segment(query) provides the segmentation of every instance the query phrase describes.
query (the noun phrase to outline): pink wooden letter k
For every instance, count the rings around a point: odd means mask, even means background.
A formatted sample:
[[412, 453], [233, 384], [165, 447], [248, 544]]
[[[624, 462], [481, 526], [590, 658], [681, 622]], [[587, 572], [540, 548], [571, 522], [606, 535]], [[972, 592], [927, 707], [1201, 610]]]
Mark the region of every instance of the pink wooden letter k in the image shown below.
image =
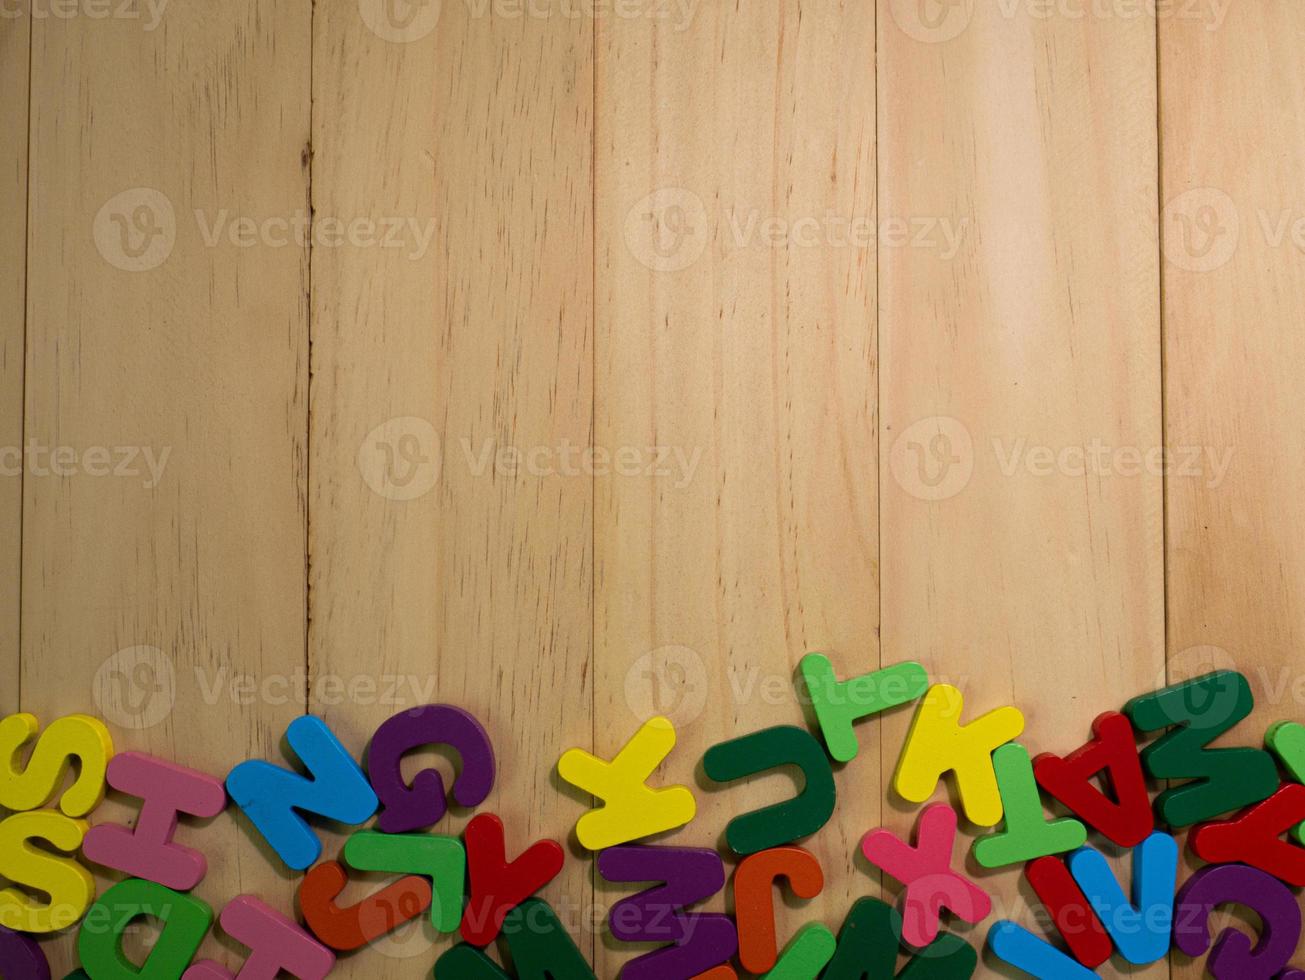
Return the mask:
[[967, 923], [978, 923], [988, 916], [991, 910], [990, 896], [968, 879], [951, 868], [952, 853], [957, 830], [957, 814], [948, 804], [938, 803], [928, 807], [922, 812], [917, 825], [915, 847], [910, 846], [888, 830], [880, 828], [868, 832], [862, 839], [861, 849], [866, 859], [906, 885], [903, 919], [903, 940], [911, 946], [921, 948], [932, 942], [938, 935], [942, 910], [946, 907]]

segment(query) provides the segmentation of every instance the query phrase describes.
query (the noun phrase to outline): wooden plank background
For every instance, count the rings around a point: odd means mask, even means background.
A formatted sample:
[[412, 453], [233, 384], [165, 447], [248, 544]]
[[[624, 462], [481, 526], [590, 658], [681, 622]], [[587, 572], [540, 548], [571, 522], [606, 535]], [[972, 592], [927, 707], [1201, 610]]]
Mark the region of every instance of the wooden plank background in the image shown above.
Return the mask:
[[4, 471], [0, 478], [0, 686], [0, 710], [10, 714], [19, 706], [20, 584], [21, 579], [23, 400], [27, 234], [29, 66], [31, 20], [25, 4], [11, 9], [18, 15], [0, 20], [0, 84], [8, 95], [0, 109], [0, 125], [13, 137], [6, 141], [0, 163], [3, 168], [3, 197], [6, 219], [0, 241], [0, 266], [3, 277], [0, 287], [0, 415], [0, 443], [5, 449]]
[[[1154, 24], [1146, 20], [1038, 18], [1026, 7], [1009, 17], [997, 4], [979, 4], [956, 38], [923, 44], [902, 27], [928, 38], [920, 7], [895, 3], [892, 20], [881, 24], [880, 212], [882, 217], [937, 218], [962, 230], [959, 252], [910, 247], [881, 250], [879, 323], [883, 507], [881, 513], [883, 644], [885, 663], [914, 658], [962, 690], [969, 716], [1009, 703], [1025, 712], [1024, 745], [1032, 751], [1068, 752], [1090, 737], [1091, 720], [1164, 678], [1161, 474], [1083, 471], [1073, 447], [1101, 446], [1143, 453], [1160, 445], [1160, 361]], [[1027, 906], [1031, 893], [1019, 874], [980, 873], [998, 914], [1035, 927]], [[911, 718], [904, 714], [885, 725], [885, 751], [895, 756]], [[903, 833], [912, 828], [919, 808], [896, 801], [894, 822]], [[1140, 974], [1166, 975], [1162, 963]], [[981, 943], [989, 922], [971, 934]]]
[[[488, 807], [506, 820], [510, 853], [545, 835], [567, 841], [568, 869], [545, 893], [604, 978], [632, 954], [603, 934], [601, 917], [626, 890], [603, 884], [569, 832], [587, 804], [551, 771], [571, 745], [610, 756], [648, 715], [669, 714], [680, 738], [662, 776], [695, 786], [700, 816], [672, 841], [715, 845], [730, 817], [788, 791], [783, 775], [713, 790], [699, 776], [702, 751], [731, 736], [808, 717], [792, 683], [801, 656], [823, 650], [843, 676], [911, 658], [964, 691], [970, 714], [1017, 704], [1031, 751], [1073, 749], [1101, 710], [1215, 665], [1250, 676], [1260, 708], [1229, 740], [1254, 743], [1271, 721], [1305, 716], [1296, 643], [1305, 629], [1301, 414], [1305, 145], [1305, 15], [1292, 0], [1147, 5], [1120, 0], [636, 0], [321, 0], [313, 5], [236, 0], [212, 8], [155, 1], [92, 16], [93, 4], [56, 17], [48, 2], [7, 4], [0, 19], [5, 223], [0, 238], [0, 451], [0, 513], [0, 710], [103, 715], [118, 742], [221, 774], [246, 757], [278, 759], [284, 726], [304, 710], [319, 713], [360, 754], [376, 725], [401, 708], [433, 700], [464, 704], [491, 727], [502, 770]], [[811, 903], [779, 903], [782, 936], [815, 919], [836, 927], [856, 897], [895, 893], [853, 854], [862, 833], [882, 822], [906, 832], [918, 813], [888, 790], [909, 711], [860, 726], [861, 756], [838, 772], [836, 818], [808, 843], [826, 868], [826, 891]], [[242, 817], [182, 829], [212, 860], [199, 894], [216, 907], [244, 890], [291, 909], [296, 879], [271, 861]], [[427, 973], [444, 941], [415, 927], [339, 963], [335, 976], [398, 977]], [[982, 875], [1002, 914], [1032, 922], [1028, 891], [1013, 871]], [[1180, 960], [1140, 971], [1113, 962], [1102, 975], [1197, 976]], [[47, 941], [56, 976], [75, 966], [70, 936]], [[204, 953], [236, 966], [239, 952], [212, 940]], [[99, 818], [130, 812], [113, 798]]]
[[[596, 167], [596, 443], [616, 457], [665, 446], [677, 463], [651, 475], [614, 472], [598, 478], [596, 505], [596, 686], [599, 754], [610, 756], [652, 707], [678, 722], [679, 744], [664, 769], [667, 777], [694, 786], [695, 767], [707, 747], [736, 735], [804, 718], [792, 686], [793, 670], [804, 651], [828, 650], [848, 674], [878, 666], [874, 320], [874, 252], [767, 236], [763, 229], [832, 214], [874, 216], [874, 20], [867, 7], [824, 2], [706, 6], [688, 27], [617, 20], [599, 22]], [[827, 827], [810, 845], [828, 871], [825, 893], [809, 907], [784, 915], [786, 932], [812, 916], [835, 921], [869, 883], [849, 860], [862, 832], [848, 820]], [[777, 774], [716, 791], [699, 790], [699, 815], [682, 838], [698, 846], [716, 846], [730, 816], [792, 791], [789, 777]], [[880, 784], [876, 752], [844, 771], [839, 788], [863, 820], [877, 822]], [[598, 974], [613, 977], [630, 950], [600, 943]], [[600, 882], [598, 907], [608, 907], [621, 892]], [[725, 910], [722, 894], [709, 907]]]
[[[1305, 173], [1301, 139], [1305, 134], [1305, 64], [1277, 54], [1305, 39], [1305, 11], [1296, 4], [1233, 5], [1220, 31], [1205, 31], [1194, 21], [1163, 24], [1160, 52], [1162, 106], [1166, 440], [1171, 446], [1205, 446], [1231, 459], [1224, 479], [1170, 479], [1167, 489], [1168, 656], [1174, 678], [1194, 676], [1220, 665], [1246, 673], [1257, 696], [1256, 712], [1223, 740], [1250, 740], [1276, 721], [1301, 718], [1305, 696], [1298, 682], [1305, 563], [1292, 545], [1305, 518], [1296, 489], [1305, 474], [1299, 388], [1305, 341], [1297, 327], [1305, 290], [1301, 275], [1305, 238], [1291, 228], [1305, 213], [1300, 190]], [[1200, 967], [1176, 961], [1174, 977], [1197, 978]]]

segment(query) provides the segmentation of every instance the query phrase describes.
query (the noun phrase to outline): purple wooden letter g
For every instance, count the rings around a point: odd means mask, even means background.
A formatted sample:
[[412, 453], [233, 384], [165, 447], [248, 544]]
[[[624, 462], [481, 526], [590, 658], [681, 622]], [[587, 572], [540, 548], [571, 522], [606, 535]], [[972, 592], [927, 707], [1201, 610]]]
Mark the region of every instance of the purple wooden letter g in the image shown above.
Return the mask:
[[453, 796], [460, 806], [473, 807], [484, 801], [493, 786], [496, 770], [493, 749], [487, 733], [474, 716], [460, 708], [448, 705], [426, 705], [401, 712], [387, 720], [374, 734], [368, 757], [368, 775], [382, 806], [377, 825], [381, 831], [392, 834], [405, 833], [430, 827], [445, 816], [447, 808], [446, 790], [443, 777], [436, 769], [426, 769], [415, 775], [410, 787], [404, 780], [401, 770], [402, 757], [409, 751], [424, 746], [448, 745], [461, 755], [462, 767], [453, 784]]

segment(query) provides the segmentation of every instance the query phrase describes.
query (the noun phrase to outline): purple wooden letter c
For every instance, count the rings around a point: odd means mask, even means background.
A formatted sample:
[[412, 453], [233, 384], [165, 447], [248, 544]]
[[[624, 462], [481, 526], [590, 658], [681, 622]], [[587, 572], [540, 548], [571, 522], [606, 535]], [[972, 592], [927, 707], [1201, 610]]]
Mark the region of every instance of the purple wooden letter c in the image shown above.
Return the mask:
[[1244, 865], [1231, 864], [1205, 867], [1191, 877], [1177, 894], [1173, 936], [1177, 947], [1189, 956], [1198, 957], [1211, 947], [1208, 916], [1215, 907], [1224, 904], [1239, 904], [1257, 912], [1263, 921], [1262, 935], [1253, 947], [1249, 937], [1237, 930], [1227, 929], [1217, 939], [1205, 967], [1217, 980], [1305, 980], [1305, 973], [1287, 968], [1301, 934], [1301, 913], [1291, 890], [1275, 877]]

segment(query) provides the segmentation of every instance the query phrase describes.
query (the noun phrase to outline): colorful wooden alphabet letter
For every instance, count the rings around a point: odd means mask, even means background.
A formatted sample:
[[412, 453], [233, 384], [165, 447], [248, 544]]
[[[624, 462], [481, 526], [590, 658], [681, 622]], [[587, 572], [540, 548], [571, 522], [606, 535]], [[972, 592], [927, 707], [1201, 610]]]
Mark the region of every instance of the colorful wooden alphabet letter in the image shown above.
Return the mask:
[[918, 699], [928, 689], [928, 676], [921, 664], [914, 662], [905, 662], [839, 682], [829, 658], [820, 653], [810, 653], [802, 659], [799, 668], [830, 755], [835, 761], [848, 762], [857, 756], [859, 746], [853, 726], [855, 722]]
[[801, 769], [805, 783], [798, 797], [733, 818], [726, 827], [726, 842], [737, 854], [745, 855], [792, 842], [816, 832], [828, 821], [834, 810], [836, 794], [832, 768], [823, 748], [810, 733], [794, 726], [777, 726], [720, 743], [707, 750], [702, 761], [706, 775], [715, 782], [728, 782], [787, 765]]
[[173, 842], [180, 812], [204, 819], [218, 815], [226, 805], [226, 792], [221, 782], [211, 776], [141, 753], [127, 752], [115, 756], [108, 765], [107, 782], [118, 791], [143, 801], [133, 830], [115, 823], [102, 823], [89, 830], [84, 843], [84, 856], [98, 864], [181, 891], [190, 891], [204, 878], [208, 867], [203, 853]]
[[[135, 879], [127, 879], [109, 888], [99, 899], [90, 913], [97, 923], [97, 928], [82, 928], [78, 935], [78, 951], [83, 968], [96, 980], [174, 980], [182, 976], [212, 923], [212, 911], [206, 903], [152, 882]], [[137, 966], [122, 951], [122, 936], [133, 921], [149, 916], [161, 923], [161, 930], [144, 964]]]
[[[1093, 722], [1094, 739], [1062, 759], [1050, 753], [1040, 754], [1034, 761], [1035, 777], [1042, 788], [1082, 820], [1121, 847], [1131, 848], [1141, 843], [1154, 829], [1154, 817], [1132, 726], [1127, 717], [1117, 711], [1100, 714]], [[1095, 777], [1105, 775], [1116, 797], [1113, 801], [1094, 784]]]
[[1218, 671], [1130, 700], [1124, 710], [1138, 731], [1155, 732], [1176, 726], [1142, 751], [1142, 761], [1148, 772], [1159, 780], [1190, 779], [1194, 782], [1161, 792], [1155, 802], [1160, 818], [1172, 827], [1183, 828], [1264, 800], [1278, 788], [1279, 776], [1272, 756], [1264, 750], [1249, 748], [1207, 748], [1211, 742], [1251, 714], [1254, 700], [1246, 677], [1234, 671]]
[[1027, 865], [1024, 874], [1077, 961], [1090, 969], [1095, 969], [1109, 959], [1113, 950], [1113, 944], [1100, 919], [1063, 860], [1053, 857], [1044, 857]]
[[1240, 904], [1260, 915], [1262, 926], [1260, 940], [1253, 946], [1248, 936], [1233, 928], [1226, 929], [1215, 942], [1213, 950], [1206, 963], [1207, 972], [1218, 980], [1267, 980], [1305, 977], [1301, 972], [1286, 969], [1301, 936], [1301, 913], [1291, 890], [1279, 880], [1262, 871], [1235, 864], [1209, 866], [1201, 869], [1189, 879], [1178, 893], [1174, 938], [1175, 945], [1189, 956], [1198, 957], [1210, 948], [1211, 940], [1208, 921], [1212, 909], [1225, 904]]
[[950, 867], [957, 828], [957, 815], [949, 805], [940, 803], [929, 806], [921, 813], [917, 826], [915, 847], [908, 845], [889, 830], [882, 828], [870, 831], [862, 838], [861, 849], [866, 859], [905, 885], [902, 940], [911, 946], [924, 949], [938, 937], [942, 909], [949, 909], [965, 922], [974, 923], [982, 921], [991, 912], [991, 900], [987, 893]]
[[1028, 861], [1045, 856], [1073, 850], [1086, 844], [1087, 832], [1083, 824], [1071, 818], [1047, 820], [1029, 754], [1024, 747], [1016, 743], [1009, 743], [997, 749], [993, 755], [993, 765], [1003, 805], [1004, 815], [1004, 830], [977, 839], [972, 849], [976, 860], [984, 868], [995, 868]]
[[1007, 706], [988, 712], [966, 725], [959, 724], [965, 702], [960, 691], [951, 685], [939, 684], [930, 688], [918, 708], [894, 777], [894, 788], [905, 799], [914, 803], [924, 803], [932, 796], [943, 773], [953, 771], [965, 816], [974, 824], [985, 827], [995, 826], [1003, 817], [1003, 806], [991, 756], [997, 748], [1019, 736], [1024, 729], [1024, 717], [1018, 709]]
[[368, 756], [368, 771], [372, 786], [382, 806], [377, 822], [377, 828], [386, 833], [404, 833], [430, 827], [442, 819], [447, 810], [447, 794], [443, 777], [437, 770], [427, 769], [417, 774], [409, 787], [402, 774], [401, 761], [406, 753], [423, 746], [447, 745], [457, 751], [461, 758], [462, 768], [453, 785], [453, 798], [463, 807], [475, 807], [487, 799], [495, 780], [496, 766], [491, 740], [480, 722], [466, 710], [450, 705], [426, 705], [398, 713], [381, 725], [374, 734]]
[[690, 977], [728, 961], [737, 951], [737, 933], [731, 917], [715, 913], [685, 913], [681, 910], [718, 892], [725, 883], [724, 863], [718, 853], [709, 849], [640, 845], [623, 845], [603, 850], [598, 857], [598, 872], [609, 882], [658, 882], [663, 883], [617, 902], [608, 916], [612, 936], [620, 942], [648, 942], [671, 943], [626, 963], [621, 975], [624, 980], [661, 980], [669, 976]]
[[1098, 975], [1044, 940], [1035, 936], [1022, 926], [1006, 919], [994, 924], [988, 933], [987, 944], [997, 958], [1040, 980], [1096, 980]]
[[647, 782], [675, 745], [676, 735], [672, 723], [665, 717], [654, 717], [643, 724], [610, 763], [581, 749], [572, 749], [563, 754], [558, 764], [558, 773], [563, 780], [602, 800], [604, 805], [583, 815], [576, 825], [577, 839], [588, 850], [598, 850], [636, 840], [685, 825], [692, 820], [696, 812], [696, 801], [688, 787], [676, 785], [660, 789], [649, 788]]
[[7, 887], [0, 891], [0, 926], [19, 932], [46, 934], [68, 927], [82, 918], [95, 896], [95, 881], [74, 857], [55, 856], [45, 848], [34, 846], [33, 841], [41, 841], [60, 851], [73, 855], [82, 845], [88, 825], [85, 821], [68, 817], [53, 809], [12, 814], [0, 823], [0, 878], [49, 896], [50, 902], [42, 902], [20, 889]]
[[295, 870], [305, 870], [319, 859], [322, 843], [298, 811], [305, 811], [346, 824], [361, 824], [373, 815], [379, 802], [360, 767], [323, 721], [311, 715], [297, 718], [289, 724], [286, 735], [290, 747], [310, 773], [309, 778], [255, 759], [237, 765], [227, 777], [227, 790], [285, 864]]
[[459, 942], [442, 954], [436, 962], [434, 970], [434, 980], [512, 980], [511, 976], [481, 950], [469, 943]]
[[[246, 895], [232, 900], [222, 911], [219, 921], [224, 931], [239, 943], [249, 949], [250, 953], [238, 975], [243, 980], [275, 980], [284, 973], [300, 980], [323, 980], [335, 964], [335, 955], [292, 921], [254, 897]], [[183, 975], [183, 980], [234, 980], [233, 974], [219, 964], [206, 960], [192, 965]]]
[[[517, 978], [523, 980], [595, 980], [593, 972], [551, 908], [541, 900], [533, 898], [526, 900], [507, 914], [502, 931], [506, 939]], [[468, 943], [458, 943], [436, 962], [435, 980], [511, 980], [510, 976], [476, 947]]]
[[763, 980], [816, 980], [835, 953], [837, 942], [832, 932], [822, 923], [808, 923], [800, 928], [787, 945], [772, 969], [763, 974]]
[[456, 931], [462, 919], [466, 871], [466, 854], [461, 842], [451, 837], [428, 834], [391, 835], [373, 831], [358, 831], [346, 840], [343, 850], [344, 859], [357, 870], [399, 874], [418, 874], [430, 879], [432, 886], [430, 921], [437, 931], [444, 933]]
[[801, 848], [786, 846], [756, 853], [745, 858], [736, 869], [733, 883], [735, 916], [737, 924], [740, 960], [745, 969], [754, 973], [763, 973], [775, 966], [778, 956], [778, 947], [774, 910], [774, 887], [778, 878], [786, 879], [792, 892], [800, 898], [809, 899], [816, 897], [824, 887], [824, 876], [819, 863], [811, 853]]
[[464, 833], [469, 882], [469, 899], [461, 925], [461, 934], [464, 940], [478, 946], [485, 946], [498, 935], [507, 912], [555, 878], [564, 865], [564, 851], [553, 839], [536, 841], [510, 863], [506, 858], [504, 825], [498, 816], [486, 813], [478, 815], [469, 822]]
[[528, 898], [507, 914], [503, 928], [518, 980], [550, 980], [554, 978], [574, 978], [578, 980], [594, 980], [594, 974], [550, 906], [538, 898]]
[[1132, 902], [1126, 897], [1106, 859], [1100, 852], [1086, 846], [1068, 857], [1070, 871], [1106, 928], [1121, 956], [1134, 965], [1145, 965], [1163, 958], [1169, 950], [1179, 850], [1174, 837], [1156, 831], [1133, 850]]
[[103, 799], [106, 767], [113, 754], [113, 739], [104, 724], [97, 719], [86, 715], [74, 714], [57, 719], [39, 736], [25, 767], [20, 764], [20, 756], [39, 730], [38, 718], [26, 713], [17, 713], [0, 720], [0, 806], [16, 812], [40, 809], [50, 804], [62, 785], [75, 759], [78, 765], [77, 778], [60, 798], [59, 807], [68, 817], [84, 817], [97, 807]]
[[[1272, 726], [1266, 734], [1266, 746], [1274, 753], [1296, 783], [1305, 783], [1305, 725], [1294, 722], [1281, 722]], [[1294, 827], [1293, 834], [1299, 843], [1305, 844], [1305, 822]]]
[[1292, 783], [1284, 786], [1269, 798], [1232, 820], [1201, 824], [1194, 829], [1189, 838], [1190, 847], [1202, 859], [1211, 863], [1242, 863], [1270, 873], [1291, 885], [1305, 886], [1305, 849], [1280, 838], [1305, 820], [1305, 785]]
[[895, 909], [878, 899], [862, 898], [852, 906], [839, 932], [837, 949], [821, 980], [891, 980], [896, 976], [898, 980], [969, 980], [977, 966], [978, 955], [974, 948], [954, 934], [944, 934], [914, 956], [900, 973], [895, 973], [902, 926], [901, 917]]
[[331, 861], [317, 865], [306, 874], [299, 888], [299, 902], [306, 923], [323, 943], [339, 952], [356, 950], [395, 930], [401, 925], [418, 917], [430, 907], [432, 900], [432, 887], [421, 877], [410, 875], [397, 880], [353, 906], [341, 908], [335, 902], [348, 883], [348, 875], [341, 864]]
[[38, 944], [26, 935], [0, 927], [0, 962], [3, 966], [5, 980], [50, 980], [51, 975], [48, 961]]

